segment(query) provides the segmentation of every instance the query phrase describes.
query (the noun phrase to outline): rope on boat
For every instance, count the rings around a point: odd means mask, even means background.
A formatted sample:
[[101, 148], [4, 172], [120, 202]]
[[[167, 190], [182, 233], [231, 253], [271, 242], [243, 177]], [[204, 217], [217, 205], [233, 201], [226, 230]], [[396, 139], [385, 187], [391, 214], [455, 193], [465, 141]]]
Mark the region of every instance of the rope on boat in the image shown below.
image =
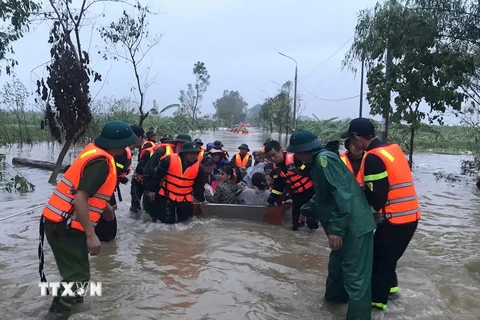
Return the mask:
[[35, 210], [40, 208], [44, 206], [44, 204], [40, 204], [42, 205], [38, 205], [25, 210], [8, 216], [0, 218], [0, 221], [6, 220], [13, 217], [21, 215], [25, 213], [27, 213]]

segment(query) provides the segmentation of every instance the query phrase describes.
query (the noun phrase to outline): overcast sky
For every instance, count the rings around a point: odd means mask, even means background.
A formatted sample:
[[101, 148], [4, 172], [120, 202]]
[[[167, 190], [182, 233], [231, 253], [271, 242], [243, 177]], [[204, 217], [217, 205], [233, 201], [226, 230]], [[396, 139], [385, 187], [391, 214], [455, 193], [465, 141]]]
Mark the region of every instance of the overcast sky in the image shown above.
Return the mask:
[[[276, 94], [278, 87], [273, 81], [281, 83], [294, 78], [295, 63], [277, 53], [282, 52], [297, 60], [299, 73], [298, 91], [306, 108], [301, 114], [308, 116], [314, 114], [320, 118], [347, 117], [355, 118], [358, 114], [359, 98], [335, 102], [323, 100], [348, 98], [359, 94], [360, 79], [348, 70], [341, 70], [341, 61], [351, 44], [359, 10], [371, 7], [375, 4], [375, 0], [350, 0], [332, 1], [308, 0], [295, 2], [290, 0], [156, 0], [148, 2], [161, 14], [150, 18], [150, 33], [163, 33], [163, 38], [157, 47], [150, 51], [144, 67], [151, 65], [150, 75], [158, 74], [156, 82], [148, 90], [146, 99], [147, 107], [151, 107], [154, 98], [161, 107], [178, 102], [179, 90], [186, 88], [187, 83], [195, 81], [192, 72], [193, 64], [198, 61], [204, 62], [211, 77], [211, 84], [202, 101], [202, 113], [214, 113], [212, 102], [221, 96], [224, 90], [238, 90], [251, 107]], [[82, 34], [84, 47], [89, 48], [92, 64], [103, 76], [104, 83], [92, 84], [92, 96], [121, 98], [128, 96], [134, 97], [131, 89], [134, 78], [130, 66], [122, 61], [104, 61], [96, 51], [104, 45], [95, 29], [119, 18], [122, 8], [120, 4], [96, 4], [91, 7], [91, 14], [106, 13], [105, 18], [94, 19], [95, 25], [86, 26]], [[18, 77], [32, 92], [39, 76], [46, 75], [44, 67], [37, 67], [49, 60], [48, 32], [50, 26], [45, 23], [33, 26], [32, 31], [14, 45], [19, 66], [15, 70]], [[1, 76], [2, 83], [10, 79], [5, 75]], [[368, 104], [364, 103], [365, 113], [368, 113]], [[73, 0], [78, 4], [81, 0]]]

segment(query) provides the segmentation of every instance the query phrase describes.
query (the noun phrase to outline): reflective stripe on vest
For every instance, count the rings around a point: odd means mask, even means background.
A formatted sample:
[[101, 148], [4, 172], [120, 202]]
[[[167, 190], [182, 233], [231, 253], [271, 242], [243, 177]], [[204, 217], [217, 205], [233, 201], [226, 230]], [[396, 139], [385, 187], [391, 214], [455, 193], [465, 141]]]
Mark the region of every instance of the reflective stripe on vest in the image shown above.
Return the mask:
[[242, 160], [240, 153], [238, 151], [235, 155], [235, 165], [239, 168], [243, 168], [247, 167], [248, 162], [250, 158], [250, 154], [248, 153], [247, 153]]
[[175, 153], [170, 154], [170, 164], [166, 175], [162, 181], [161, 187], [158, 193], [163, 196], [168, 196], [170, 200], [177, 202], [193, 202], [193, 189], [194, 181], [198, 175], [200, 166], [200, 161], [197, 161], [183, 172], [181, 157]]
[[[393, 224], [405, 224], [420, 220], [421, 213], [411, 170], [403, 152], [398, 144], [388, 144], [388, 145], [380, 147], [367, 151], [361, 165], [360, 172], [362, 186], [366, 183], [364, 173], [366, 155], [373, 154], [380, 158], [384, 162], [386, 169], [386, 175], [381, 174], [378, 179], [387, 177], [389, 182], [389, 190], [386, 205], [377, 214], [382, 214]], [[374, 181], [371, 175], [369, 181]]]
[[[294, 155], [293, 153], [286, 153], [285, 164], [287, 168], [287, 173], [282, 170], [280, 171], [280, 175], [285, 181], [285, 182], [289, 187], [293, 193], [301, 193], [313, 187], [313, 183], [309, 176], [301, 176], [295, 172]], [[306, 165], [302, 165], [303, 168]]]
[[116, 164], [114, 158], [104, 150], [99, 148], [94, 144], [90, 142], [84, 149], [80, 155], [72, 164], [60, 180], [50, 198], [42, 213], [43, 217], [52, 222], [60, 222], [67, 218], [67, 225], [76, 230], [85, 231], [79, 221], [78, 223], [73, 203], [77, 189], [85, 167], [92, 159], [105, 158], [109, 167], [109, 171], [106, 180], [97, 193], [88, 199], [89, 213], [90, 220], [94, 226], [96, 225], [115, 190], [117, 182]]

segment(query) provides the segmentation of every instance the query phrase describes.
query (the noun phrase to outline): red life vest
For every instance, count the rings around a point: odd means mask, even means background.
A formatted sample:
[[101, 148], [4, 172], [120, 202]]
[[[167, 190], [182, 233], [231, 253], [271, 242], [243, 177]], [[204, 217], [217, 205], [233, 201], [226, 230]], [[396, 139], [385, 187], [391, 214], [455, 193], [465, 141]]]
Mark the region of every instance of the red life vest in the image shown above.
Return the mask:
[[287, 168], [287, 171], [281, 170], [279, 175], [282, 177], [293, 193], [301, 193], [313, 187], [313, 183], [309, 176], [303, 176], [298, 174], [297, 171], [298, 170], [295, 166], [294, 159], [294, 153], [286, 153], [285, 158], [285, 164]]

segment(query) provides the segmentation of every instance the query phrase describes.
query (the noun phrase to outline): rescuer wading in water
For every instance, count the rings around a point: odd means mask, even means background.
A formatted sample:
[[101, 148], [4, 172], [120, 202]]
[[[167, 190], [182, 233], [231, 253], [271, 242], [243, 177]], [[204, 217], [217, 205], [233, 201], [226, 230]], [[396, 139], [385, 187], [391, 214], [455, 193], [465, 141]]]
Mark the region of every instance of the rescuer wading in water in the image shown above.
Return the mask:
[[[138, 213], [141, 209], [141, 201], [143, 194], [143, 187], [141, 177], [137, 174], [135, 174], [131, 182], [131, 204], [130, 211], [133, 213]], [[156, 146], [157, 137], [156, 133], [152, 131], [148, 131], [146, 134], [147, 139], [143, 143], [140, 148], [138, 159], [139, 164], [140, 162], [140, 158], [143, 150], [145, 149], [152, 148]]]
[[182, 150], [160, 160], [154, 169], [153, 173], [148, 181], [145, 185], [149, 191], [148, 196], [151, 202], [149, 205], [149, 212], [154, 221], [159, 220], [164, 223], [173, 224], [173, 223], [186, 221], [193, 217], [193, 196], [204, 205], [206, 204], [204, 195], [205, 187], [204, 189], [205, 179], [203, 169], [200, 164], [199, 157], [200, 148], [195, 142], [187, 142], [182, 145]]
[[367, 201], [359, 185], [351, 173], [342, 162], [338, 155], [324, 147], [309, 130], [300, 130], [292, 133], [287, 151], [294, 153], [299, 160], [309, 165], [315, 193], [314, 197], [302, 207], [302, 214], [306, 216], [313, 216], [319, 219], [327, 235], [331, 249], [325, 295], [324, 300], [337, 303], [348, 302], [347, 320], [371, 320], [371, 286], [373, 247], [373, 232], [376, 226]]
[[[312, 182], [308, 172], [303, 170], [307, 168], [299, 159], [295, 159], [294, 154], [283, 151], [278, 141], [271, 141], [266, 144], [265, 149], [265, 154], [274, 164], [274, 168], [270, 174], [274, 181], [270, 196], [267, 204], [272, 205], [276, 202], [278, 198], [282, 196], [286, 188], [290, 189], [292, 201], [292, 230], [296, 231], [303, 224], [299, 222], [300, 218], [300, 208], [311, 199], [314, 194], [313, 182]], [[311, 217], [308, 221], [309, 228], [314, 229], [318, 229], [318, 223]]]
[[[126, 147], [124, 152], [120, 155], [114, 157], [117, 168], [117, 175], [118, 179], [117, 183], [116, 192], [111, 198], [109, 202], [115, 214], [117, 209], [116, 193], [120, 202], [123, 200], [121, 194], [119, 183], [125, 184], [129, 182], [126, 176], [130, 173], [131, 169], [132, 150], [136, 149], [141, 147], [144, 141], [143, 135], [145, 130], [137, 125], [131, 125], [130, 127], [138, 138], [136, 143], [132, 146]], [[95, 228], [97, 236], [101, 242], [109, 242], [115, 239], [117, 231], [117, 222], [116, 215], [114, 215], [113, 221], [107, 221], [102, 218], [99, 220]]]
[[[104, 126], [100, 135], [85, 147], [60, 180], [44, 209], [40, 223], [40, 233], [41, 239], [39, 251], [41, 282], [47, 282], [43, 270], [43, 238], [45, 233], [53, 253], [63, 282], [75, 282], [84, 283], [90, 281], [90, 269], [88, 255], [98, 255], [101, 244], [95, 232], [94, 227], [101, 218], [110, 221], [115, 217], [109, 201], [112, 196], [117, 185], [117, 174], [114, 156], [121, 155], [127, 146], [134, 145], [138, 138], [126, 123], [119, 121], [112, 121]], [[57, 319], [67, 319], [74, 304], [84, 300], [79, 296], [75, 297], [61, 296], [64, 287], [60, 287], [58, 296], [54, 298], [49, 312], [54, 314]], [[74, 293], [77, 289], [75, 285], [72, 290]]]
[[369, 119], [363, 118], [352, 119], [349, 125], [348, 131], [342, 134], [342, 138], [350, 138], [352, 145], [358, 150], [365, 150], [365, 154], [360, 168], [359, 177], [360, 184], [365, 186], [364, 190], [368, 201], [374, 211], [375, 219], [378, 223], [374, 238], [373, 275], [372, 280], [372, 306], [384, 310], [387, 305], [389, 295], [398, 291], [398, 282], [396, 272], [396, 265], [408, 246], [416, 230], [421, 214], [411, 171], [405, 156], [399, 145], [391, 143], [384, 144], [376, 137], [374, 125]]

